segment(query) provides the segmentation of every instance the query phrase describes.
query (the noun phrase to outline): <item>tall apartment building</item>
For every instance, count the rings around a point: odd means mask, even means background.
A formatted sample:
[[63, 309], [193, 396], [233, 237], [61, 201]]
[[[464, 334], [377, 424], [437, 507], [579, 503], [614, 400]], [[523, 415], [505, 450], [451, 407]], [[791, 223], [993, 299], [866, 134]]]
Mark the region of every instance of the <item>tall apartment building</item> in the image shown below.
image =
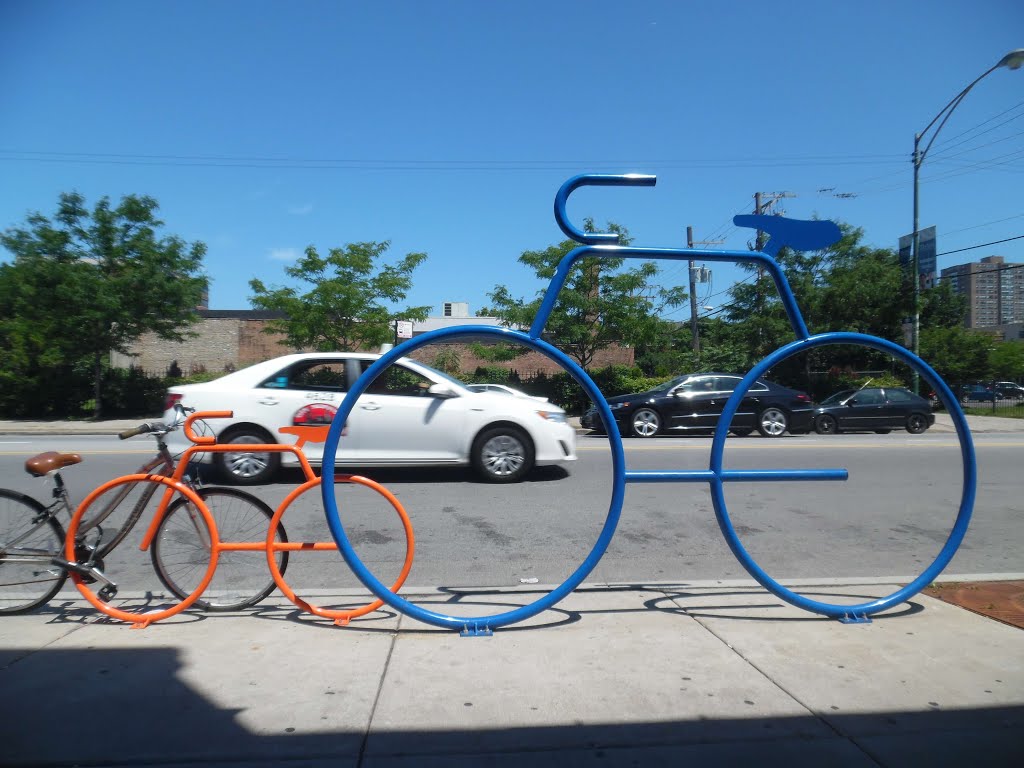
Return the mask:
[[967, 297], [967, 314], [965, 323], [968, 328], [991, 328], [1024, 322], [1024, 264], [1007, 264], [1002, 256], [988, 256], [977, 262], [953, 266], [940, 271], [942, 280], [951, 282], [954, 292]]

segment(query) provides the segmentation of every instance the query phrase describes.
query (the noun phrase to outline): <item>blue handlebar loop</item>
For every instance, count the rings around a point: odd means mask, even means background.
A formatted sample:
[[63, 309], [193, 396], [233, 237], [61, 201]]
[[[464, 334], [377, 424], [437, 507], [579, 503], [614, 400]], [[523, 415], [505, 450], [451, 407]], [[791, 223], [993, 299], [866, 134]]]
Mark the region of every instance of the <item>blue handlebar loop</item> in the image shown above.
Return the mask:
[[568, 220], [565, 208], [569, 195], [580, 186], [655, 186], [657, 176], [640, 174], [580, 174], [566, 181], [557, 192], [554, 203], [554, 215], [560, 229], [571, 239], [582, 244], [618, 244], [619, 236], [614, 233], [586, 233], [573, 226]]

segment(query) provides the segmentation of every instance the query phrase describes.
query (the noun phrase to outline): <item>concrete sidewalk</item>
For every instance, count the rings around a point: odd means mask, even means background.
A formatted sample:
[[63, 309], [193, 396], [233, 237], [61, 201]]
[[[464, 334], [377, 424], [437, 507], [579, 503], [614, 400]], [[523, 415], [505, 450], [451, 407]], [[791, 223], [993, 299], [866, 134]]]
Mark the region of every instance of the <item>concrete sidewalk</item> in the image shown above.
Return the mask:
[[[1024, 739], [1024, 632], [924, 595], [868, 624], [848, 625], [793, 609], [751, 582], [584, 586], [525, 624], [497, 630], [492, 637], [461, 637], [386, 610], [339, 627], [272, 600], [245, 614], [188, 614], [139, 630], [102, 618], [82, 600], [58, 600], [38, 613], [0, 619], [0, 747], [5, 765], [316, 766], [470, 766], [751, 765], [810, 766], [1019, 765]], [[487, 616], [536, 600], [542, 591], [531, 589], [421, 589], [402, 592], [415, 603], [450, 615]], [[800, 591], [832, 603], [891, 594], [898, 585], [868, 582], [806, 586]], [[338, 602], [360, 603], [352, 594]]]

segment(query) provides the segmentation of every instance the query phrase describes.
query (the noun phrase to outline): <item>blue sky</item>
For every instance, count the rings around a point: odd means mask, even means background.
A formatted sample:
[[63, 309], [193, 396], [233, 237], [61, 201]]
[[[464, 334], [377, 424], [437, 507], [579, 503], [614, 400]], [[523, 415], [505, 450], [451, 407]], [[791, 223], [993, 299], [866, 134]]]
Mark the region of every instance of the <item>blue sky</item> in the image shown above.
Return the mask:
[[[52, 215], [60, 191], [78, 190], [90, 201], [133, 193], [156, 197], [167, 232], [207, 243], [211, 309], [248, 309], [251, 277], [281, 285], [285, 266], [309, 244], [323, 251], [351, 242], [391, 240], [391, 256], [425, 250], [408, 303], [439, 309], [442, 301], [465, 301], [478, 310], [498, 283], [527, 298], [545, 286], [516, 258], [564, 239], [550, 211], [561, 182], [582, 172], [644, 172], [658, 175], [656, 188], [587, 188], [573, 194], [568, 213], [626, 225], [638, 245], [683, 247], [688, 224], [698, 240], [722, 240], [720, 248], [743, 249], [751, 235], [730, 225], [733, 214], [752, 211], [754, 192], [794, 194], [780, 201], [788, 216], [834, 218], [863, 228], [868, 244], [891, 248], [912, 229], [912, 140], [957, 93], [1011, 50], [1024, 47], [1024, 4], [1018, 0], [805, 2], [430, 2], [0, 2], [0, 229], [21, 223], [30, 210]], [[1024, 71], [1000, 69], [979, 82], [945, 126], [922, 169], [921, 226], [938, 226], [939, 268], [995, 254], [1024, 263], [1024, 238], [944, 256], [949, 251], [1024, 235]], [[712, 284], [699, 287], [702, 304], [720, 307], [741, 270], [714, 264]], [[685, 282], [684, 270], [670, 265], [663, 276], [667, 284]]]

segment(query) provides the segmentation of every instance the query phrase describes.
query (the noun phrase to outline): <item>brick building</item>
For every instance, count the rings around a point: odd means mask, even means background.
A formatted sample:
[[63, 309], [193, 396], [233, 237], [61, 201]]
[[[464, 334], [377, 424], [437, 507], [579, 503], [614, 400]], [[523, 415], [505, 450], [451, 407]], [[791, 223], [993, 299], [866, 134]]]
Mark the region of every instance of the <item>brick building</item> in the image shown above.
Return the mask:
[[988, 256], [977, 262], [952, 266], [941, 271], [942, 280], [951, 282], [954, 292], [967, 298], [967, 314], [964, 324], [969, 328], [994, 330], [998, 327], [1024, 323], [1024, 264], [1007, 264], [1002, 256]]
[[[257, 310], [217, 310], [199, 309], [200, 321], [192, 327], [193, 337], [183, 342], [164, 341], [151, 334], [144, 335], [131, 349], [132, 355], [111, 353], [111, 366], [123, 368], [135, 366], [152, 375], [165, 375], [175, 364], [185, 376], [201, 372], [229, 372], [265, 360], [302, 350], [282, 344], [283, 335], [263, 333], [267, 322], [280, 316], [276, 313]], [[442, 351], [450, 350], [458, 354], [461, 372], [473, 372], [478, 366], [495, 365], [475, 356], [469, 344], [456, 343], [452, 344], [433, 344], [416, 351], [412, 357], [431, 365]], [[541, 372], [552, 374], [562, 370], [559, 365], [542, 354], [530, 352], [503, 365], [527, 378]], [[458, 325], [498, 325], [497, 318], [471, 317], [458, 313], [413, 324], [413, 336], [442, 327]], [[595, 370], [611, 364], [633, 365], [634, 349], [618, 346], [599, 351], [592, 366]]]

